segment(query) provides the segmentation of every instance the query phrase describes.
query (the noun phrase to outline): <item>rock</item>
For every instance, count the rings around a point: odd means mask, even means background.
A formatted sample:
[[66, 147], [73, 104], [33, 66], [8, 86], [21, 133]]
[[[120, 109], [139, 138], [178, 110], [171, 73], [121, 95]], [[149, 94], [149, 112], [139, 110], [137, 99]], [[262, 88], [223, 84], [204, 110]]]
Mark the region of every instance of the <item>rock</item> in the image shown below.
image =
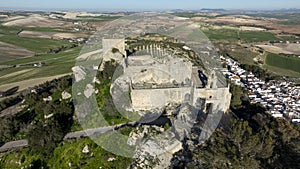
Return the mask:
[[65, 99], [63, 100], [71, 98], [73, 96], [71, 94], [65, 91], [63, 92], [62, 93], [62, 99]]
[[52, 101], [52, 97], [50, 96], [46, 97], [48, 98], [43, 98], [43, 101], [47, 102]]
[[50, 118], [55, 114], [51, 113], [53, 114], [45, 115], [44, 116], [45, 120], [46, 119]]
[[[137, 147], [134, 157], [135, 159], [133, 166], [137, 168], [141, 167], [142, 168], [169, 168], [167, 167], [171, 165], [171, 159], [173, 158], [173, 154], [174, 154], [182, 149], [182, 145], [180, 141], [176, 139], [175, 134], [169, 131], [163, 133], [159, 135], [153, 135], [152, 131], [148, 131], [149, 130], [148, 126], [143, 126], [143, 129], [136, 131], [139, 133], [132, 133], [131, 132], [130, 137], [134, 138], [135, 137], [142, 138], [143, 135], [147, 133], [147, 135], [151, 137], [150, 138], [148, 137], [142, 141], [142, 144]], [[156, 131], [155, 128], [153, 131]], [[159, 128], [156, 129], [160, 130]]]
[[100, 80], [98, 78], [94, 77], [93, 82], [94, 83], [100, 84]]
[[113, 157], [111, 157], [106, 161], [111, 162], [117, 160]]
[[90, 152], [87, 144], [83, 149], [82, 152], [83, 153], [87, 154], [88, 153]]
[[94, 87], [90, 84], [87, 84], [86, 87], [85, 91], [84, 89], [84, 94], [86, 98], [89, 98], [91, 95], [92, 97], [92, 95], [95, 91]]
[[75, 81], [78, 82], [84, 79], [86, 75], [86, 72], [84, 71], [84, 67], [80, 66], [76, 66], [72, 68], [73, 73], [75, 76]]

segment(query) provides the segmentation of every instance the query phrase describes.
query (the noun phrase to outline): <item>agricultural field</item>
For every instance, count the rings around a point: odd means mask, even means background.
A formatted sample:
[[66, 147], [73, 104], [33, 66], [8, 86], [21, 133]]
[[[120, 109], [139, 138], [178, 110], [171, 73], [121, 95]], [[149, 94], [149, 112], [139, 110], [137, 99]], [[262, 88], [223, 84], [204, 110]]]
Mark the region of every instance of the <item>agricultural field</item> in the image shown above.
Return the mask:
[[72, 45], [73, 44], [67, 41], [63, 41], [51, 39], [38, 38], [20, 37], [16, 35], [5, 35], [0, 37], [0, 41], [21, 47], [36, 53], [39, 54], [48, 53], [52, 51], [50, 50], [56, 50], [62, 47], [71, 47]]
[[255, 45], [257, 46], [264, 49], [266, 51], [271, 53], [280, 54], [296, 55], [300, 55], [300, 44], [291, 44], [275, 43], [277, 44], [260, 45]]
[[238, 40], [238, 34], [236, 30], [230, 29], [202, 29], [203, 33], [212, 41], [223, 42], [237, 42]]
[[[79, 56], [79, 54], [81, 47], [71, 49], [55, 54], [49, 54], [40, 56], [24, 58], [25, 59], [19, 59], [1, 63], [1, 64], [6, 65], [20, 65], [18, 64], [25, 65], [19, 67], [11, 68], [0, 71], [0, 76], [1, 78], [0, 85], [5, 85], [3, 84], [18, 82], [31, 79], [40, 78], [65, 74], [73, 72], [70, 70], [75, 64], [75, 58]], [[40, 67], [34, 67], [33, 65], [41, 62], [45, 64]], [[23, 73], [17, 73], [21, 71]], [[9, 75], [13, 74], [13, 76]], [[0, 89], [1, 91], [1, 86]]]
[[62, 47], [71, 47], [73, 44], [67, 41], [57, 40], [52, 39], [40, 38], [22, 37], [18, 36], [19, 31], [20, 33], [20, 28], [18, 27], [10, 27], [0, 26], [0, 34], [1, 34], [0, 38], [0, 42], [2, 42], [20, 47], [24, 48], [35, 53], [40, 54], [47, 53], [51, 51], [51, 49], [53, 50], [58, 49]]
[[100, 16], [90, 16], [86, 15], [88, 16], [76, 16], [78, 17], [75, 19], [80, 19], [84, 21], [93, 22], [99, 22], [112, 21], [120, 18], [121, 17], [123, 16], [104, 16], [106, 15]]
[[[292, 71], [300, 73], [300, 58], [299, 58], [295, 56], [285, 55], [276, 54], [268, 53], [266, 59], [266, 64], [273, 67], [277, 67], [282, 69], [286, 69]], [[286, 75], [288, 75], [287, 73]]]
[[2, 42], [0, 42], [0, 63], [3, 62], [10, 60], [20, 59], [21, 58], [34, 56], [34, 52], [28, 50], [24, 48], [17, 46]]
[[2, 19], [3, 22], [5, 22], [1, 25], [6, 26], [11, 26], [28, 27], [38, 27], [57, 28], [61, 28], [66, 27], [72, 25], [72, 23], [58, 20], [49, 18], [48, 16], [45, 16], [37, 14], [33, 14], [25, 17], [16, 16], [18, 17], [9, 17], [5, 19]]
[[85, 34], [76, 33], [72, 33], [56, 32], [45, 32], [33, 31], [29, 31], [25, 30], [27, 31], [23, 31], [18, 34], [20, 36], [18, 37], [23, 37], [38, 38], [55, 39], [69, 39], [82, 38], [86, 38], [89, 36]]
[[264, 42], [280, 40], [280, 39], [273, 34], [273, 33], [265, 31], [246, 30], [244, 29], [243, 31], [243, 27], [228, 27], [222, 26], [225, 28], [220, 27], [216, 25], [212, 25], [207, 27], [202, 27], [201, 29], [206, 35], [210, 40], [217, 42], [229, 42], [234, 43], [238, 42], [245, 43], [251, 43]]
[[240, 38], [243, 43], [252, 43], [259, 42], [272, 41], [279, 40], [275, 35], [269, 32], [257, 31], [240, 31], [239, 34]]

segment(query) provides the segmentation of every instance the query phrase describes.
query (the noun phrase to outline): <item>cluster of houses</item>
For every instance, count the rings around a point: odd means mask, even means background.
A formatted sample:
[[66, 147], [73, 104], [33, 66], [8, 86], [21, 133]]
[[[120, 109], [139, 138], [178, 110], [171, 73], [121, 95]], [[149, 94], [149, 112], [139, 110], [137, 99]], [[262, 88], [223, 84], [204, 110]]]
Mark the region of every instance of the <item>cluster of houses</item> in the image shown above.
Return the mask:
[[248, 95], [252, 103], [258, 103], [262, 105], [267, 108], [268, 112], [274, 117], [279, 118], [285, 118], [290, 120], [293, 122], [300, 122], [300, 86], [293, 85], [291, 82], [279, 81], [270, 81], [266, 83], [256, 77], [252, 72], [248, 72], [240, 67], [239, 63], [230, 58], [226, 58], [220, 55], [220, 60], [228, 66], [222, 70], [222, 73], [235, 84], [248, 89]]

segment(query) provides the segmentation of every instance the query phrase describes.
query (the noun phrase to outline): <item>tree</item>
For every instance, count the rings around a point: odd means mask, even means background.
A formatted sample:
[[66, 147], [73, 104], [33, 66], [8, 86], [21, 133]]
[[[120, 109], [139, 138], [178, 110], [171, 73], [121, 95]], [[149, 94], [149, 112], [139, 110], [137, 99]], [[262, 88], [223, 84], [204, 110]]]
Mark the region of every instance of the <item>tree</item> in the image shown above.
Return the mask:
[[0, 119], [0, 142], [3, 142], [12, 141], [15, 135], [19, 130], [19, 125], [18, 121], [14, 118], [10, 116], [9, 117], [5, 117]]

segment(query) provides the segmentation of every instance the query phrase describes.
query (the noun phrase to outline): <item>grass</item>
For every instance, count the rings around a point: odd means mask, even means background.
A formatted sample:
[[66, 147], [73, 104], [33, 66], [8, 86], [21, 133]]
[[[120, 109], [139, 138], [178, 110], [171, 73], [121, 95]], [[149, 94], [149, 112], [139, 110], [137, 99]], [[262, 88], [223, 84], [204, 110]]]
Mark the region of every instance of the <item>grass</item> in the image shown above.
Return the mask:
[[236, 46], [235, 50], [233, 51], [230, 50], [228, 53], [230, 56], [231, 57], [239, 62], [239, 63], [244, 64], [255, 64], [254, 60], [253, 60], [257, 55], [257, 54], [251, 51], [240, 46]]
[[0, 34], [4, 35], [0, 37], [0, 41], [28, 49], [29, 50], [38, 53], [46, 53], [50, 52], [50, 49], [57, 49], [63, 46], [69, 47], [73, 44], [67, 41], [50, 39], [42, 38], [18, 37], [17, 34], [21, 30], [41, 31], [44, 32], [63, 32], [65, 31], [49, 28], [38, 28], [18, 27], [14, 26], [10, 27], [4, 26], [0, 26]]
[[120, 18], [123, 16], [77, 16], [77, 18], [73, 19], [63, 19], [63, 21], [74, 22], [80, 22], [78, 21], [87, 22], [99, 22], [112, 21]]
[[192, 18], [196, 16], [195, 13], [190, 13], [186, 12], [188, 13], [173, 13], [171, 14], [179, 17]]
[[0, 77], [8, 74], [20, 71], [26, 69], [34, 69], [30, 71], [22, 74], [17, 75], [13, 77], [2, 78], [0, 82], [0, 85], [31, 79], [42, 77], [46, 77], [58, 75], [63, 74], [70, 73], [72, 72], [71, 68], [75, 65], [75, 60], [78, 56], [81, 49], [82, 48], [78, 47], [72, 49], [55, 54], [48, 54], [41, 56], [27, 58], [10, 61], [2, 63], [4, 65], [30, 64], [41, 62], [45, 62], [47, 64], [41, 67], [34, 67], [30, 65], [13, 68], [8, 69], [0, 71]]
[[268, 53], [266, 59], [266, 64], [270, 66], [277, 67], [283, 69], [285, 69], [300, 73], [300, 59], [294, 56], [284, 55]]
[[241, 31], [240, 33], [239, 31], [240, 40], [241, 38], [242, 42], [246, 43], [261, 42], [275, 40], [279, 40], [275, 35], [269, 32], [255, 31]]
[[94, 19], [98, 19], [100, 21], [110, 21], [118, 19], [122, 17], [123, 16], [78, 16], [78, 18], [87, 19], [92, 19], [90, 18]]
[[237, 30], [229, 29], [212, 29], [208, 30], [204, 29], [202, 30], [209, 39], [213, 41], [219, 41], [234, 42], [238, 41], [238, 35]]
[[23, 168], [21, 167], [29, 168], [29, 165], [35, 161], [39, 160], [40, 159], [40, 155], [32, 153], [29, 148], [25, 148], [20, 151], [17, 151], [2, 155], [0, 155], [0, 168], [12, 169], [17, 168]]
[[[125, 123], [129, 122], [129, 120], [122, 116], [120, 113], [116, 112], [116, 109], [108, 106], [114, 106], [114, 104], [109, 104], [108, 100], [111, 99], [112, 99], [110, 93], [110, 88], [111, 84], [109, 80], [102, 82], [102, 84], [98, 87], [99, 92], [96, 96], [96, 99], [101, 112], [106, 122], [108, 122], [108, 124], [113, 125]], [[97, 84], [96, 86], [98, 86]], [[111, 112], [108, 112], [109, 111]]]
[[21, 30], [33, 31], [44, 32], [57, 32], [66, 33], [70, 33], [72, 32], [67, 30], [61, 29], [52, 28], [46, 27], [28, 27], [12, 26], [6, 26], [0, 25], [0, 33], [3, 34], [15, 34], [19, 32]]
[[247, 15], [256, 17], [260, 17], [273, 18], [279, 19], [281, 20], [277, 22], [278, 24], [287, 25], [299, 25], [300, 21], [300, 14], [297, 12], [292, 12], [284, 13], [286, 12], [277, 13], [271, 12], [273, 13], [265, 13], [251, 14], [247, 14]]
[[[53, 154], [51, 158], [49, 159], [48, 164], [51, 168], [70, 168], [69, 164], [70, 162], [73, 168], [81, 168], [85, 169], [94, 168], [127, 168], [132, 161], [132, 159], [118, 156], [106, 151], [96, 144], [91, 140], [87, 138], [73, 142], [63, 142], [55, 149]], [[90, 152], [86, 154], [82, 153], [82, 149], [87, 145], [89, 148]], [[110, 158], [114, 158], [117, 160], [110, 162], [106, 161]]]
[[77, 47], [75, 48], [74, 48], [64, 51], [54, 54], [48, 54], [32, 57], [25, 58], [9, 61], [0, 63], [0, 65], [10, 65], [27, 64], [41, 62], [54, 63], [58, 63], [70, 61], [69, 59], [71, 58], [75, 58], [75, 54], [77, 58], [78, 54], [79, 55], [81, 48], [82, 47]]
[[73, 46], [71, 45], [73, 44], [67, 41], [58, 40], [42, 38], [37, 38], [21, 37], [14, 35], [10, 34], [12, 35], [5, 35], [0, 37], [0, 41], [3, 42], [11, 44], [28, 49], [29, 50], [38, 53], [46, 53], [50, 52], [51, 49], [58, 49], [64, 46], [67, 47]]
[[[69, 163], [71, 164], [71, 168], [81, 168], [85, 169], [94, 168], [127, 168], [132, 161], [132, 159], [119, 156], [113, 154], [105, 150], [99, 146], [90, 139], [88, 138], [84, 139], [70, 142], [61, 142], [50, 157], [50, 158], [45, 160], [49, 169], [61, 169], [70, 168]], [[12, 169], [17, 168], [29, 168], [30, 164], [40, 159], [40, 155], [33, 153], [29, 148], [25, 148], [20, 151], [10, 152], [12, 153], [4, 154], [0, 155], [0, 168]], [[82, 153], [83, 148], [87, 145], [90, 152], [88, 153]], [[115, 161], [110, 162], [106, 160], [110, 158], [115, 158]]]
[[201, 28], [201, 29], [206, 35], [209, 39], [215, 42], [238, 42], [239, 40], [243, 43], [247, 43], [260, 42], [275, 40], [281, 40], [278, 38], [273, 34], [269, 32], [255, 31], [240, 31], [239, 32], [238, 27], [235, 29], [222, 28], [224, 29], [214, 29], [213, 26], [215, 25], [209, 25], [211, 26], [206, 26]]
[[277, 67], [268, 65], [264, 64], [266, 65], [263, 65], [263, 68], [267, 69], [270, 74], [271, 72], [271, 75], [283, 76], [287, 77], [286, 76], [298, 78], [300, 77], [300, 73], [290, 70]]

